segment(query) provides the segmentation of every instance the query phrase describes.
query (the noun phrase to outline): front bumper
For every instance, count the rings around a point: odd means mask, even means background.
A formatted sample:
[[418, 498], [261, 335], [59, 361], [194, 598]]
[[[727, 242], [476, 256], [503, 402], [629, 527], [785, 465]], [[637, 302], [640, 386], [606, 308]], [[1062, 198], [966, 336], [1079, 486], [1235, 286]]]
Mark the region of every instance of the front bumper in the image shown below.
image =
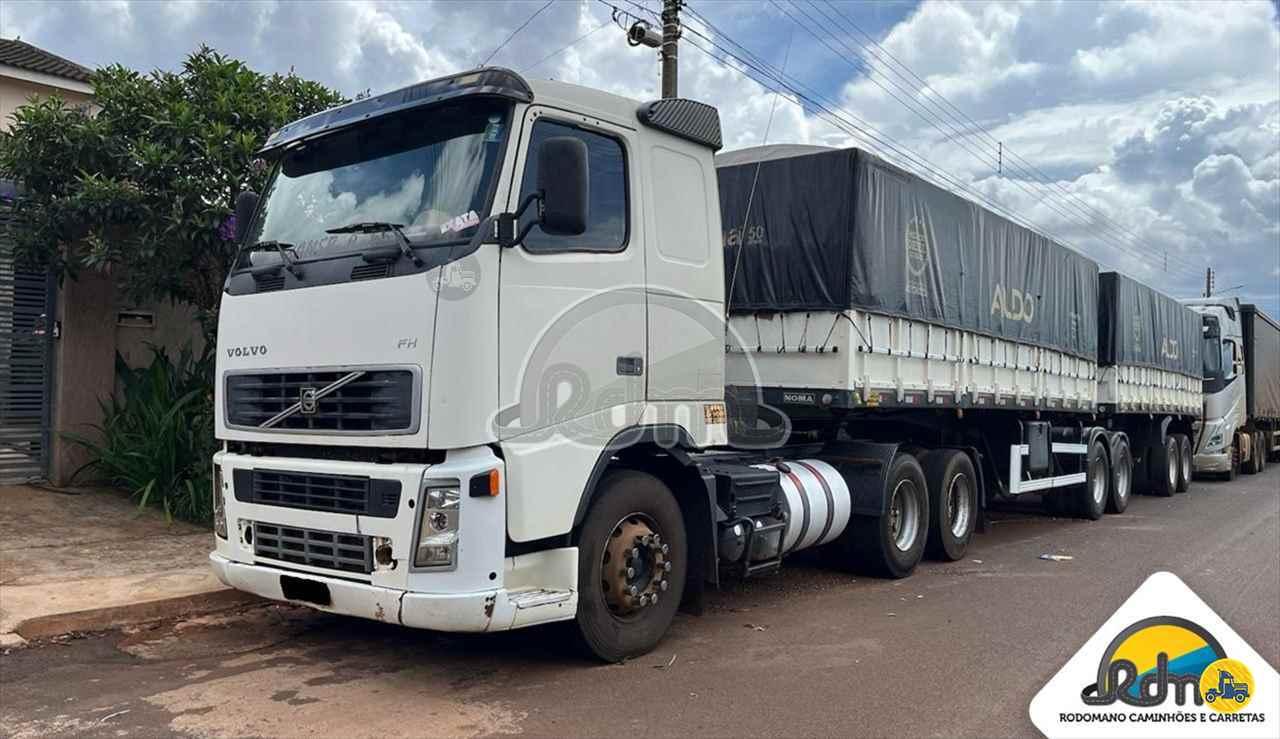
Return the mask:
[[[229, 538], [217, 538], [209, 560], [218, 578], [230, 587], [275, 600], [295, 602], [329, 612], [442, 631], [478, 632], [516, 628], [536, 623], [573, 618], [577, 602], [577, 548], [561, 548], [512, 557], [506, 556], [505, 479], [501, 460], [484, 447], [451, 451], [443, 462], [429, 465], [378, 465], [346, 461], [252, 456], [219, 452], [213, 462], [220, 467], [225, 488], [222, 493]], [[243, 501], [235, 496], [237, 470], [261, 470], [309, 474], [358, 476], [399, 481], [402, 493], [393, 514], [380, 516], [331, 512]], [[424, 478], [458, 480], [466, 490], [467, 481], [497, 467], [502, 479], [498, 496], [462, 497], [454, 564], [448, 567], [419, 568], [412, 565]], [[392, 562], [361, 572], [285, 560], [255, 547], [249, 534], [256, 523], [358, 537], [374, 537], [391, 545]]]
[[1229, 452], [1219, 452], [1215, 453], [1198, 453], [1193, 456], [1193, 470], [1196, 472], [1213, 473], [1225, 473], [1231, 471], [1231, 456]]
[[[414, 627], [451, 632], [478, 632], [507, 630], [539, 623], [570, 619], [576, 614], [576, 593], [570, 590], [524, 589], [515, 592], [502, 588], [472, 593], [446, 594], [413, 592], [256, 565], [247, 565], [231, 561], [212, 552], [208, 558], [217, 577], [229, 587], [273, 600], [295, 602], [328, 612]], [[330, 598], [327, 605], [302, 601], [288, 601], [281, 587], [282, 576], [324, 584]], [[576, 550], [572, 550], [573, 557], [559, 557], [576, 571]]]

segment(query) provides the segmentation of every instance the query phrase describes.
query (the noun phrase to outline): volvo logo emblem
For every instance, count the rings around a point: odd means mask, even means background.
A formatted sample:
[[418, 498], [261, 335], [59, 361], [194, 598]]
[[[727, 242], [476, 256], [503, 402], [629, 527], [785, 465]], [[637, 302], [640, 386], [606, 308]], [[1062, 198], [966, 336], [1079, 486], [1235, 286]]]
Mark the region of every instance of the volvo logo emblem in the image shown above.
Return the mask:
[[300, 389], [299, 404], [299, 410], [302, 415], [312, 415], [316, 414], [318, 407], [317, 387], [304, 387]]

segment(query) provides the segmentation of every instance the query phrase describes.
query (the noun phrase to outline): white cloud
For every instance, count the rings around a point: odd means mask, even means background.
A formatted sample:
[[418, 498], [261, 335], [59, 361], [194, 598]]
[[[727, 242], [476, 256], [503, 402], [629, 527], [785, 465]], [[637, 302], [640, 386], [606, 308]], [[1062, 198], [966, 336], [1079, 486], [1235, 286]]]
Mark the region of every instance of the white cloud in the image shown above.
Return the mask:
[[[697, 9], [774, 65], [781, 65], [789, 37], [792, 49], [788, 70], [908, 147], [1106, 264], [1124, 269], [1177, 294], [1194, 294], [1204, 278], [1199, 269], [1212, 263], [1222, 285], [1245, 284], [1240, 294], [1260, 298], [1280, 314], [1280, 43], [1275, 4], [1268, 2], [1169, 3], [1055, 0], [960, 2], [928, 0], [876, 35], [882, 46], [1006, 146], [1003, 177], [994, 173], [995, 147], [970, 134], [957, 140], [949, 126], [936, 130], [881, 89], [900, 77], [870, 52], [859, 52], [875, 70], [870, 77], [859, 72], [852, 54], [836, 56], [771, 6], [753, 3], [699, 3]], [[0, 3], [0, 33], [25, 39], [92, 66], [118, 61], [137, 68], [173, 67], [201, 41], [268, 71], [295, 70], [348, 92], [379, 91], [475, 65], [540, 5], [536, 2], [437, 3], [354, 0], [166, 5], [120, 0], [109, 2]], [[764, 87], [692, 48], [700, 40], [688, 33], [680, 54], [681, 93], [718, 105], [728, 147], [758, 145], [769, 127], [768, 141], [849, 145], [851, 138], [787, 97], [776, 100]], [[657, 52], [624, 45], [620, 30], [607, 26], [529, 72], [641, 99], [658, 96]], [[496, 55], [492, 63], [520, 70], [608, 20], [608, 9], [593, 0], [565, 1], [552, 5]], [[1053, 187], [1013, 179], [1019, 165], [1014, 152], [1053, 178]], [[873, 29], [879, 7], [846, 3], [839, 10]], [[895, 95], [924, 103], [927, 95], [894, 89]], [[1104, 214], [1108, 222], [1078, 212], [1083, 203]], [[783, 3], [794, 13], [828, 7]], [[846, 35], [832, 45], [856, 47], [858, 39]]]

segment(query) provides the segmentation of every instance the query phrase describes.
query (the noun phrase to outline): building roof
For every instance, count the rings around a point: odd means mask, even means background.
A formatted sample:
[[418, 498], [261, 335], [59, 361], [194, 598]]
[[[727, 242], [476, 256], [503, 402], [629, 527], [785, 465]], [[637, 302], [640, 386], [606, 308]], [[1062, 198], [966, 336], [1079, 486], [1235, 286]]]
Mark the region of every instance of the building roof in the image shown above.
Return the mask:
[[84, 83], [88, 83], [93, 70], [17, 39], [0, 39], [0, 64], [6, 65], [31, 72], [37, 72]]

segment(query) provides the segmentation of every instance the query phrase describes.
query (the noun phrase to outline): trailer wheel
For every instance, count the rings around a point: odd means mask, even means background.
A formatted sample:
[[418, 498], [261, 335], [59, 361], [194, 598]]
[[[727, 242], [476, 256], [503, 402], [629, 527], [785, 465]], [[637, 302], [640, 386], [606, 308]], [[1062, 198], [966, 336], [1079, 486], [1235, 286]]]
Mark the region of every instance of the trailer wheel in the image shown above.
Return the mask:
[[1089, 446], [1086, 458], [1086, 479], [1082, 488], [1075, 493], [1075, 512], [1079, 517], [1095, 520], [1100, 519], [1106, 508], [1111, 479], [1111, 473], [1105, 448], [1101, 439], [1095, 439]]
[[1189, 437], [1184, 434], [1178, 434], [1173, 437], [1177, 440], [1179, 469], [1176, 492], [1188, 492], [1192, 481], [1192, 445]]
[[1110, 492], [1107, 498], [1106, 512], [1116, 514], [1123, 513], [1127, 508], [1131, 496], [1133, 479], [1133, 463], [1132, 454], [1127, 440], [1121, 437], [1114, 446], [1111, 467], [1111, 479]]
[[1162, 445], [1149, 448], [1148, 472], [1149, 492], [1160, 497], [1169, 497], [1173, 495], [1177, 488], [1179, 474], [1179, 447], [1176, 439], [1171, 435], [1167, 435]]
[[579, 602], [576, 620], [578, 635], [586, 650], [603, 661], [616, 662], [651, 651], [668, 629], [678, 608], [687, 575], [687, 541], [683, 518], [678, 504], [668, 487], [651, 474], [630, 470], [621, 470], [610, 473], [602, 483], [602, 490], [588, 512], [576, 541], [579, 548]]
[[899, 452], [891, 463], [886, 482], [888, 498], [885, 514], [878, 516], [855, 516], [839, 539], [847, 563], [851, 568], [882, 577], [902, 578], [911, 574], [923, 555], [928, 534], [929, 508], [928, 488], [923, 470], [914, 456]]
[[957, 450], [934, 450], [923, 455], [921, 461], [928, 487], [930, 518], [926, 552], [930, 558], [948, 561], [957, 561], [963, 557], [973, 533], [978, 513], [977, 478], [969, 455]]
[[1265, 439], [1265, 432], [1260, 431], [1255, 433], [1257, 440], [1257, 464], [1259, 473], [1265, 471], [1267, 464], [1268, 444]]

